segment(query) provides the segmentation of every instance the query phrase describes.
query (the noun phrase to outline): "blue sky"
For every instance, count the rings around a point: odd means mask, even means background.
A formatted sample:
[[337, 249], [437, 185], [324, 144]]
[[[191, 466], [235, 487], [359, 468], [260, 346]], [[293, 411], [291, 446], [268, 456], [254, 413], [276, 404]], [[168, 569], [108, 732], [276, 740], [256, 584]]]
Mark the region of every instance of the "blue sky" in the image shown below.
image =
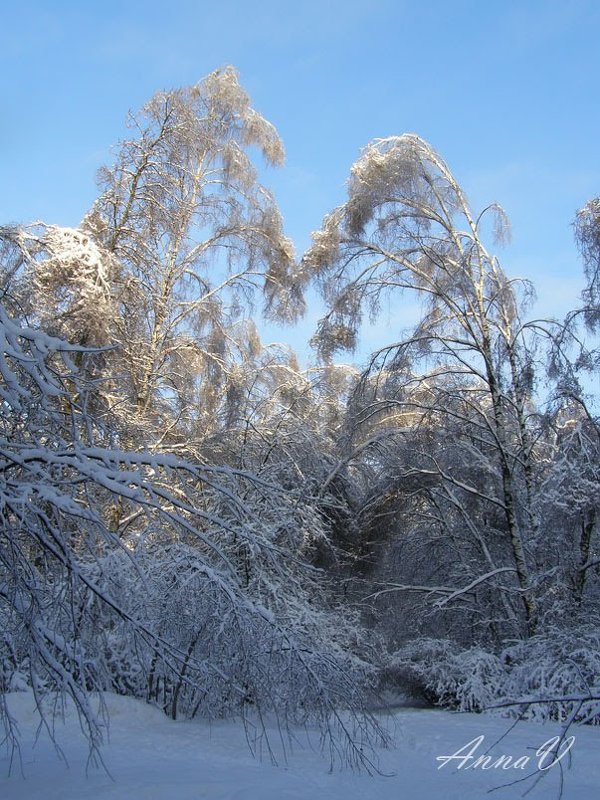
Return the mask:
[[[110, 158], [110, 148], [123, 134], [127, 109], [138, 107], [157, 90], [193, 83], [218, 66], [234, 63], [257, 109], [277, 126], [289, 157], [285, 169], [265, 175], [282, 208], [288, 232], [301, 252], [326, 212], [344, 199], [344, 186], [351, 164], [370, 139], [411, 131], [430, 141], [450, 165], [476, 208], [498, 200], [512, 220], [513, 241], [500, 255], [507, 273], [532, 278], [538, 290], [537, 314], [561, 315], [575, 304], [582, 285], [581, 268], [573, 242], [572, 222], [576, 209], [600, 191], [600, 68], [600, 2], [593, 0], [502, 1], [326, 0], [293, 3], [228, 0], [217, 2], [25, 2], [20, 5], [4, 3], [0, 33], [0, 89], [3, 109], [0, 130], [0, 222], [39, 220], [75, 226], [95, 197], [95, 170]], [[392, 316], [366, 331], [361, 353], [384, 344], [415, 312], [400, 305]], [[315, 303], [297, 332], [267, 328], [264, 335], [290, 341], [302, 351], [320, 311]]]

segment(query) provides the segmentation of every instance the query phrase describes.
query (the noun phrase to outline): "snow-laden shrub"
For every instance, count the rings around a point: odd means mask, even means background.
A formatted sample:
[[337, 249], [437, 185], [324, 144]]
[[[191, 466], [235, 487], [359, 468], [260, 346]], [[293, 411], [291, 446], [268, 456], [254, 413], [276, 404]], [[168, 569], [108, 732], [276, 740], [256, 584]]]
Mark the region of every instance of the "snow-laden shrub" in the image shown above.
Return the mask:
[[[178, 543], [164, 547], [152, 547], [136, 553], [134, 571], [128, 554], [116, 551], [90, 567], [90, 578], [117, 602], [129, 618], [142, 622], [147, 633], [132, 638], [130, 622], [100, 603], [89, 615], [96, 618], [96, 633], [84, 632], [91, 648], [98, 644], [98, 663], [103, 663], [103, 678], [108, 688], [146, 698], [174, 717], [223, 716], [243, 712], [249, 707], [284, 715], [295, 722], [315, 721], [322, 712], [323, 702], [330, 710], [343, 708], [353, 696], [357, 701], [370, 672], [364, 663], [351, 655], [349, 637], [350, 626], [342, 613], [333, 614], [280, 585], [276, 603], [266, 596], [261, 604], [248, 593], [244, 598], [230, 581], [214, 572], [192, 545]], [[165, 648], [153, 646], [163, 641]]]
[[463, 711], [479, 711], [492, 704], [496, 696], [496, 689], [506, 678], [506, 667], [499, 657], [477, 647], [463, 650], [454, 641], [435, 639], [418, 639], [410, 642], [391, 656], [391, 666], [407, 670], [421, 685], [426, 694], [437, 704]]
[[506, 647], [496, 654], [477, 647], [462, 649], [454, 642], [447, 640], [421, 639], [410, 642], [392, 656], [390, 666], [407, 670], [437, 704], [462, 711], [481, 711], [497, 708], [511, 714], [523, 714], [532, 718], [600, 724], [600, 625], [590, 623], [567, 630], [555, 628]]
[[600, 724], [600, 620], [586, 624], [577, 625], [569, 629], [554, 628], [503, 650], [502, 657], [508, 665], [508, 681], [503, 689], [504, 701], [529, 700], [535, 701], [528, 707], [528, 715], [546, 719], [572, 720]]

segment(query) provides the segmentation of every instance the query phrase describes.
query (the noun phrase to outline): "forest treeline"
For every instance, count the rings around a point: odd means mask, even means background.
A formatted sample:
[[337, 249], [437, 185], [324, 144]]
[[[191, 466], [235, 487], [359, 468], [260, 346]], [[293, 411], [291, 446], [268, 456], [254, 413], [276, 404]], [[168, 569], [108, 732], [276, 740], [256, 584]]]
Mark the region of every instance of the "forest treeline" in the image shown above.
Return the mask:
[[[600, 321], [600, 199], [573, 213], [586, 284], [580, 305], [560, 321], [530, 315], [532, 286], [507, 275], [491, 249], [505, 237], [509, 223], [498, 205], [474, 211], [443, 159], [416, 134], [371, 141], [350, 170], [346, 201], [327, 215], [301, 258], [294, 252], [274, 197], [259, 182], [256, 157], [278, 167], [285, 155], [277, 130], [254, 109], [231, 66], [185, 89], [157, 93], [129, 122], [131, 137], [118, 144], [113, 162], [98, 172], [98, 198], [76, 229], [42, 223], [1, 227], [0, 310], [0, 710], [10, 741], [17, 742], [3, 693], [30, 687], [44, 710], [46, 697], [69, 696], [77, 706], [93, 749], [102, 742], [103, 720], [92, 700], [104, 689], [146, 699], [173, 717], [236, 715], [252, 721], [253, 741], [262, 747], [260, 720], [275, 713], [282, 724], [317, 723], [332, 760], [369, 765], [365, 744], [381, 735], [369, 711], [380, 689], [409, 690], [434, 702], [472, 711], [515, 702], [515, 711], [572, 721], [600, 722], [600, 430], [593, 399], [583, 389], [599, 368], [595, 337]], [[317, 366], [302, 370], [291, 347], [261, 343], [257, 315], [292, 323], [302, 315], [308, 287], [319, 287], [327, 310], [313, 337]], [[422, 309], [419, 321], [410, 332], [390, 330], [390, 340], [359, 369], [335, 360], [356, 347], [362, 321], [401, 297]]]

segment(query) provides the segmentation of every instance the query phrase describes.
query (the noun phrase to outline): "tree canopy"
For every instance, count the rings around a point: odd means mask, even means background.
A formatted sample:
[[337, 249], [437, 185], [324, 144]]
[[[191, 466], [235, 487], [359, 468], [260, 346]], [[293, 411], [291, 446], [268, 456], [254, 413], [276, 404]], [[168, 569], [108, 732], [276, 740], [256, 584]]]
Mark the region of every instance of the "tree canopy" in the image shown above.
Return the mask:
[[[577, 327], [582, 317], [591, 338], [598, 327], [600, 231], [598, 199], [578, 211], [575, 227], [587, 283], [581, 306], [561, 321], [529, 318], [531, 286], [507, 273], [492, 250], [507, 237], [508, 221], [497, 203], [475, 212], [448, 166], [432, 146], [413, 133], [374, 140], [351, 167], [346, 200], [327, 215], [304, 256], [297, 259], [274, 196], [259, 182], [256, 159], [280, 167], [285, 153], [276, 129], [253, 108], [234, 68], [226, 66], [191, 87], [158, 93], [129, 121], [132, 136], [117, 145], [113, 162], [98, 172], [99, 197], [75, 229], [44, 223], [0, 228], [0, 712], [10, 738], [16, 741], [4, 693], [28, 685], [39, 699], [68, 695], [76, 702], [93, 750], [101, 744], [102, 722], [89, 704], [90, 692], [112, 691], [146, 699], [176, 717], [239, 715], [260, 740], [264, 713], [275, 714], [283, 726], [317, 722], [332, 760], [373, 768], [367, 746], [382, 735], [369, 709], [382, 688], [408, 686], [432, 702], [471, 710], [532, 700], [535, 715], [584, 722], [599, 720], [600, 541], [598, 536], [600, 427], [580, 376], [598, 367], [596, 350]], [[327, 309], [313, 337], [315, 364], [303, 370], [291, 347], [262, 343], [260, 315], [291, 322], [305, 311], [305, 291], [319, 287]], [[378, 318], [385, 301], [403, 297], [420, 304], [421, 316], [411, 330], [393, 330], [365, 365], [338, 363], [338, 353], [355, 349], [364, 317]]]

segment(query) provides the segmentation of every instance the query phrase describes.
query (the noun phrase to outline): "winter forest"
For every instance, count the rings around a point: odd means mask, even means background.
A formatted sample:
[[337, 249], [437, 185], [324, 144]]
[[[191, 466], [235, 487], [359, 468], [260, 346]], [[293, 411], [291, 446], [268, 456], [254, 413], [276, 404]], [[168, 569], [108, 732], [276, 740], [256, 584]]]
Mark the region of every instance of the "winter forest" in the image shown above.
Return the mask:
[[[311, 247], [296, 253], [276, 201], [261, 179], [264, 164], [282, 166], [285, 148], [274, 126], [255, 109], [234, 67], [225, 67], [187, 88], [158, 92], [128, 120], [129, 135], [97, 173], [97, 198], [75, 229], [44, 223], [0, 226], [0, 715], [8, 747], [19, 752], [19, 729], [7, 703], [9, 693], [31, 691], [50, 731], [64, 702], [75, 704], [91, 755], [101, 754], [106, 719], [92, 699], [105, 692], [143, 700], [174, 720], [234, 718], [246, 727], [249, 747], [268, 754], [267, 720], [276, 720], [283, 739], [303, 724], [317, 728], [328, 764], [377, 771], [372, 749], [387, 737], [373, 712], [399, 691], [421, 705], [476, 712], [503, 707], [508, 717], [559, 721], [568, 731], [600, 723], [600, 424], [590, 386], [600, 364], [600, 197], [573, 211], [572, 223], [586, 285], [580, 304], [563, 319], [538, 318], [532, 311], [533, 286], [505, 272], [497, 254], [510, 226], [500, 205], [473, 209], [442, 155], [415, 133], [369, 141], [348, 171], [345, 202], [314, 222]], [[318, 292], [326, 310], [311, 338], [315, 364], [304, 368], [290, 346], [261, 342], [261, 319], [293, 323], [304, 314], [309, 292]], [[389, 339], [363, 363], [353, 359], [366, 320], [385, 320], [386, 309], [403, 301], [419, 311], [411, 330], [389, 329]]]

